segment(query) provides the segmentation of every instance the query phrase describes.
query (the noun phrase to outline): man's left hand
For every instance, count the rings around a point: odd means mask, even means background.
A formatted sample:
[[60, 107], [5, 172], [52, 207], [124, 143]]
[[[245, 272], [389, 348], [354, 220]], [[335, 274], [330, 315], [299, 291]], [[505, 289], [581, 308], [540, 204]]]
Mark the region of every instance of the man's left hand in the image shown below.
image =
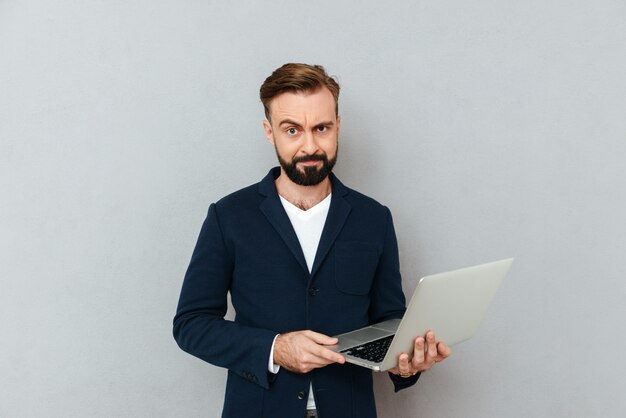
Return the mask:
[[388, 371], [392, 373], [404, 377], [411, 376], [430, 369], [433, 365], [446, 359], [451, 353], [451, 349], [442, 342], [436, 341], [436, 337], [434, 331], [428, 331], [424, 337], [418, 337], [415, 339], [413, 357], [411, 358], [405, 353], [400, 354], [398, 360], [398, 366]]

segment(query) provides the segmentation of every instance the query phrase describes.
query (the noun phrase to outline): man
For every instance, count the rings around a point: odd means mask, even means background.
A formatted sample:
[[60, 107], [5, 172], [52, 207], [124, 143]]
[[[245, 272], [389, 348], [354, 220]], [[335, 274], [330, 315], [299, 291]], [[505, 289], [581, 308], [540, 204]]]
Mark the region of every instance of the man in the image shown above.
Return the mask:
[[[286, 64], [273, 72], [262, 85], [260, 94], [267, 118], [263, 123], [266, 138], [275, 148], [280, 167], [275, 168], [259, 183], [236, 192], [211, 205], [186, 274], [174, 323], [174, 337], [182, 349], [208, 362], [229, 369], [223, 412], [223, 417], [376, 417], [371, 370], [345, 363], [345, 358], [327, 347], [338, 342], [332, 336], [387, 319], [403, 317], [405, 301], [402, 291], [396, 239], [390, 211], [372, 199], [344, 186], [331, 172], [337, 158], [340, 121], [338, 114], [339, 85], [321, 67], [302, 64]], [[414, 356], [400, 355], [397, 367], [389, 372], [396, 391], [413, 385], [423, 371], [450, 355], [450, 348], [436, 341], [434, 333], [430, 332], [415, 339]], [[225, 320], [228, 291], [237, 315], [234, 321]]]

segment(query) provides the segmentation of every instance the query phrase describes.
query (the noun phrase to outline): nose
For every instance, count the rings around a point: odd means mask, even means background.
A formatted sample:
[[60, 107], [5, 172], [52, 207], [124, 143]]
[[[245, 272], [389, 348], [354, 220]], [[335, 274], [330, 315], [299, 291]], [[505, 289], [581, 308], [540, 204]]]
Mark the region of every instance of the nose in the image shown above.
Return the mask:
[[303, 144], [301, 150], [308, 155], [312, 155], [316, 153], [319, 149], [318, 145], [317, 140], [312, 132], [308, 131], [303, 135]]

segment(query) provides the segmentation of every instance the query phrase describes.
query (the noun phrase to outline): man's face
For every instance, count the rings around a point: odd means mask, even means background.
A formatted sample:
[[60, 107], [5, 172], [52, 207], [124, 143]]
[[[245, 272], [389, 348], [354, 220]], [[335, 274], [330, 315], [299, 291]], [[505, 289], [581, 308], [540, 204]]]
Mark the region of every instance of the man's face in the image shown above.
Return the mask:
[[329, 90], [324, 87], [312, 92], [284, 93], [272, 99], [269, 105], [270, 121], [264, 121], [264, 130], [269, 142], [274, 145], [281, 167], [290, 180], [299, 185], [310, 186], [318, 184], [324, 180], [332, 170], [337, 158], [340, 119], [335, 113], [335, 101]]

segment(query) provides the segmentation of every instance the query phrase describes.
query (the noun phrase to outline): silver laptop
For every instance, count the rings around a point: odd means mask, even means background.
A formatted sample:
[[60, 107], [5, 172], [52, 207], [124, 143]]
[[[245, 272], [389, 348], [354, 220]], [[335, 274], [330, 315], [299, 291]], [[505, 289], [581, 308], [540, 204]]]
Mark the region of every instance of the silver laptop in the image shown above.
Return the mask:
[[424, 277], [419, 281], [403, 318], [390, 320], [336, 336], [339, 340], [338, 344], [329, 348], [342, 354], [348, 362], [378, 371], [384, 371], [397, 366], [398, 356], [402, 353], [412, 355], [415, 337], [425, 334], [427, 330], [434, 330], [437, 340], [450, 346], [471, 338], [477, 329], [494, 297], [499, 286], [512, 265], [513, 258], [497, 261]]

